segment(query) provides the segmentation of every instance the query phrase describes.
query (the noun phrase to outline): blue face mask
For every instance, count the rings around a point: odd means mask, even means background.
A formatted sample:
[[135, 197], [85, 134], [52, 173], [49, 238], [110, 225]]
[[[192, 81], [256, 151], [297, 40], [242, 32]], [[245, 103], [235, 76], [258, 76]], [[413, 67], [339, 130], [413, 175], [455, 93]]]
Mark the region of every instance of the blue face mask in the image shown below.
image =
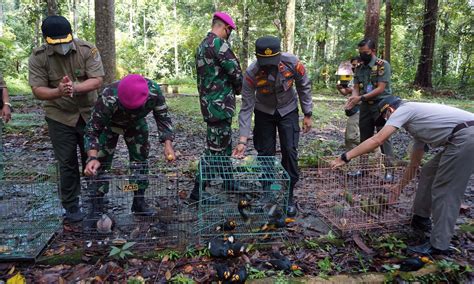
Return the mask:
[[52, 46], [55, 53], [57, 53], [64, 56], [68, 54], [72, 48], [72, 42], [69, 43], [61, 44], [54, 45]]

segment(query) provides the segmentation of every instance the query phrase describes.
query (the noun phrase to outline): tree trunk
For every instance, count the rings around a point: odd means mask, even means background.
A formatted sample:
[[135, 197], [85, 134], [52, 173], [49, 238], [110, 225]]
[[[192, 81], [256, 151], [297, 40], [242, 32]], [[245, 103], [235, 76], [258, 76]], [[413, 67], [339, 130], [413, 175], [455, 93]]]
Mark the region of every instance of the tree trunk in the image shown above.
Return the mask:
[[114, 0], [95, 0], [95, 14], [96, 24], [95, 28], [96, 40], [96, 45], [100, 52], [105, 72], [104, 84], [109, 84], [115, 80], [116, 62], [115, 39], [114, 10]]
[[367, 0], [366, 14], [365, 23], [365, 37], [366, 39], [370, 39], [374, 41], [376, 47], [377, 49], [378, 43], [379, 28], [380, 12], [380, 0]]
[[55, 15], [59, 14], [58, 13], [57, 1], [55, 0], [47, 0], [48, 16]]
[[442, 41], [441, 52], [440, 50], [441, 56], [441, 79], [444, 80], [444, 78], [447, 74], [448, 66], [449, 55], [448, 51], [448, 46], [446, 37], [448, 36], [449, 23], [446, 15], [444, 18], [443, 24], [444, 22], [443, 28], [441, 32]]
[[4, 36], [3, 35], [3, 26], [4, 22], [3, 9], [3, 2], [4, 1], [0, 2], [0, 37]]
[[[178, 44], [177, 40], [174, 40], [174, 57], [175, 77], [178, 78], [179, 76], [179, 69], [178, 50]], [[178, 27], [177, 22], [178, 24], [177, 17], [177, 6], [176, 8], [177, 3], [175, 2], [178, 0], [174, 0], [173, 3], [173, 15], [175, 23], [175, 29]], [[178, 32], [176, 29], [176, 34], [178, 34]]]
[[286, 51], [289, 53], [293, 53], [294, 52], [294, 48], [295, 26], [295, 9], [296, 1], [294, 0], [288, 0], [285, 19], [286, 19], [285, 30]]
[[414, 85], [426, 88], [432, 88], [432, 75], [433, 57], [436, 33], [436, 25], [438, 9], [438, 0], [425, 0], [425, 7], [423, 29], [423, 38], [422, 43], [421, 54], [419, 60], [417, 71], [415, 78]]
[[385, 29], [385, 44], [384, 48], [385, 48], [384, 52], [385, 54], [384, 59], [389, 62], [390, 62], [391, 58], [391, 0], [386, 0], [386, 10]]
[[249, 6], [247, 2], [247, 0], [244, 0], [243, 3], [244, 7], [243, 8], [243, 17], [242, 38], [242, 46], [240, 59], [241, 63], [241, 67], [244, 72], [247, 69], [248, 65], [249, 40], [249, 31], [250, 23], [249, 10]]

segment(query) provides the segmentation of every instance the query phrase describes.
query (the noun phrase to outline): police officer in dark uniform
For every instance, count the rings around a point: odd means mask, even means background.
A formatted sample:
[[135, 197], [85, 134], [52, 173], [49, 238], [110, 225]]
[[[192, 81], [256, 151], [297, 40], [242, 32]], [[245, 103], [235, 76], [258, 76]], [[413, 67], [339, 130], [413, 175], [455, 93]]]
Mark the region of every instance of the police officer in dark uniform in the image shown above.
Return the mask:
[[[374, 135], [374, 131], [380, 131], [383, 125], [376, 125], [376, 121], [379, 116], [378, 103], [383, 99], [392, 95], [391, 82], [391, 66], [387, 61], [378, 59], [375, 54], [375, 43], [369, 39], [363, 39], [358, 45], [360, 56], [363, 64], [358, 67], [354, 78], [354, 85], [352, 95], [349, 97], [345, 108], [350, 109], [362, 102], [360, 106], [360, 117], [359, 121], [360, 135], [360, 141], [361, 143]], [[386, 155], [388, 167], [392, 164], [393, 156], [392, 143], [388, 138], [381, 147], [382, 152]], [[391, 182], [394, 178], [391, 172], [388, 170], [385, 174], [385, 180]]]
[[272, 36], [258, 38], [255, 45], [257, 60], [252, 63], [245, 72], [242, 91], [242, 104], [239, 116], [239, 126], [240, 136], [238, 144], [233, 152], [234, 156], [243, 157], [251, 130], [252, 113], [255, 114], [255, 124], [253, 134], [254, 144], [259, 156], [274, 156], [276, 152], [276, 134], [278, 129], [282, 158], [282, 164], [290, 176], [290, 189], [287, 213], [290, 216], [297, 214], [293, 199], [293, 189], [299, 178], [299, 174], [297, 162], [299, 136], [300, 128], [299, 124], [298, 99], [304, 116], [303, 123], [303, 131], [308, 132], [312, 125], [312, 107], [311, 84], [304, 66], [295, 55], [281, 52], [280, 39]]

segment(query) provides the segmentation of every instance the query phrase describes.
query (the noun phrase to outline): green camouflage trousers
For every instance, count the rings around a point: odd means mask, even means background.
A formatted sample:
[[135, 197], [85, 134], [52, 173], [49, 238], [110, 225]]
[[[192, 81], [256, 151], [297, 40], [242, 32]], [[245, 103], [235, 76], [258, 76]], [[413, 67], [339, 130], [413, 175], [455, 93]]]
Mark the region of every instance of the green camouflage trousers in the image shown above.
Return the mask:
[[205, 150], [205, 155], [209, 155], [230, 156], [232, 152], [232, 131], [231, 127], [232, 119], [228, 119], [207, 124], [207, 146]]
[[[150, 145], [149, 140], [149, 132], [147, 123], [145, 119], [140, 119], [131, 127], [125, 128], [110, 126], [103, 131], [99, 137], [100, 150], [98, 154], [98, 159], [101, 164], [99, 175], [111, 169], [113, 158], [118, 141], [119, 136], [123, 135], [129, 153], [130, 167], [130, 175], [135, 176], [136, 180], [129, 182], [138, 185], [138, 190], [144, 191], [148, 185], [148, 180], [145, 178], [148, 173], [148, 168], [147, 161], [149, 154]], [[103, 194], [107, 193], [109, 187], [108, 182], [100, 182], [97, 186], [97, 191]]]

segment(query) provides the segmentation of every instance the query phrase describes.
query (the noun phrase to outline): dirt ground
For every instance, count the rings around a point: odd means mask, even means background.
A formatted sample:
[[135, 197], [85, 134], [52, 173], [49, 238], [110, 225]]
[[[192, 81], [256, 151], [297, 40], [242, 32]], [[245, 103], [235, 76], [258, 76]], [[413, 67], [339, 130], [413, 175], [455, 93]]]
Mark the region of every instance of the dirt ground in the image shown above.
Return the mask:
[[[390, 268], [406, 256], [406, 246], [422, 242], [425, 237], [402, 224], [390, 229], [364, 230], [355, 236], [351, 234], [340, 234], [316, 210], [317, 205], [315, 189], [307, 184], [313, 182], [303, 175], [296, 194], [300, 212], [294, 223], [288, 225], [283, 242], [267, 246], [251, 245], [249, 252], [240, 257], [218, 261], [236, 269], [245, 265], [251, 278], [261, 278], [279, 280], [300, 276], [323, 276], [377, 272], [386, 273], [387, 277], [398, 277]], [[207, 255], [204, 244], [182, 250], [171, 250], [150, 245], [146, 254], [137, 252], [125, 259], [109, 257], [110, 244], [89, 248], [81, 226], [65, 224], [35, 263], [8, 262], [0, 264], [0, 280], [5, 280], [20, 272], [30, 283], [67, 283], [79, 281], [97, 283], [109, 282], [130, 283], [159, 283], [168, 281], [186, 283], [190, 278], [197, 282], [210, 282], [216, 279], [215, 260]], [[53, 153], [40, 107], [33, 103], [25, 103], [15, 111], [20, 114], [37, 114], [39, 127], [23, 127], [20, 133], [13, 127], [4, 134], [4, 146], [6, 159], [22, 165], [54, 163]], [[183, 113], [171, 113], [176, 130], [174, 145], [178, 158], [175, 166], [185, 172], [180, 178], [181, 197], [189, 193], [193, 185], [193, 174], [182, 169], [189, 169], [202, 153], [205, 141], [204, 123]], [[459, 250], [445, 259], [453, 265], [440, 274], [451, 281], [472, 277], [472, 272], [463, 268], [474, 265], [474, 235], [473, 230], [474, 176], [472, 176], [465, 194], [465, 199], [457, 225], [457, 232], [451, 243]], [[315, 127], [309, 133], [300, 135], [300, 153], [311, 153], [314, 141], [332, 141], [334, 154], [340, 154], [343, 150], [344, 119], [333, 121], [321, 128]], [[299, 268], [294, 270], [282, 271], [267, 265], [273, 251], [279, 251]], [[152, 161], [162, 160], [163, 156], [154, 121], [149, 115], [151, 149], [150, 156]], [[410, 136], [401, 130], [393, 139], [394, 149], [398, 160], [406, 157]], [[124, 160], [128, 157], [126, 146], [121, 138], [115, 157]], [[250, 140], [248, 155], [256, 154]], [[430, 149], [429, 156], [440, 150]], [[234, 142], [238, 139], [234, 130]]]

